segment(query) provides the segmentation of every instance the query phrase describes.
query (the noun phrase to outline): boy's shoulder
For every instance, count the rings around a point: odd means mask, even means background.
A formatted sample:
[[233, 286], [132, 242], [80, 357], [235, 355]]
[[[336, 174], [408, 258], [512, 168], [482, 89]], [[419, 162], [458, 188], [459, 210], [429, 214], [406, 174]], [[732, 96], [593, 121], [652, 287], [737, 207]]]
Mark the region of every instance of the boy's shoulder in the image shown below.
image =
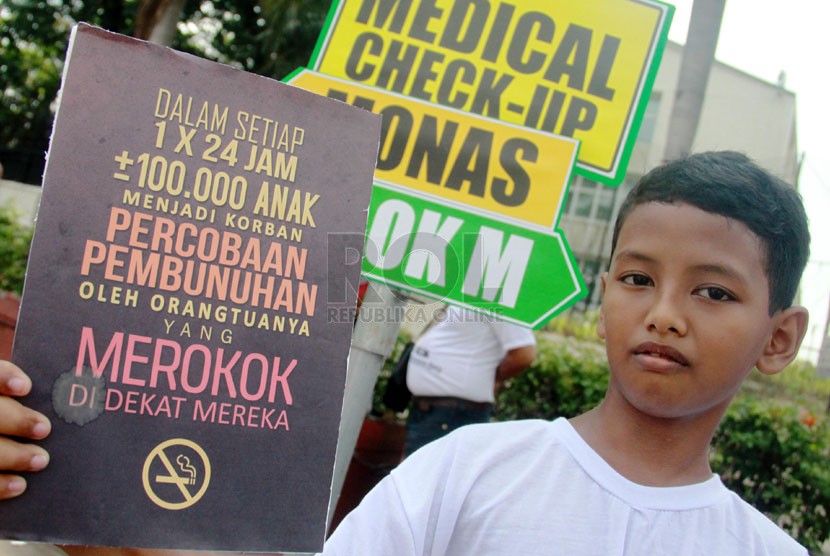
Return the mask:
[[472, 424], [457, 429], [422, 448], [407, 458], [403, 463], [413, 460], [417, 462], [423, 461], [425, 465], [433, 467], [439, 459], [449, 466], [454, 461], [463, 461], [465, 466], [475, 465], [478, 461], [484, 466], [489, 466], [496, 462], [504, 464], [523, 459], [540, 457], [540, 453], [546, 453], [557, 448], [560, 443], [560, 428], [569, 426], [564, 417], [556, 420], [530, 419]]
[[731, 534], [743, 538], [759, 538], [763, 540], [763, 544], [770, 555], [800, 555], [807, 556], [807, 550], [796, 541], [768, 517], [756, 508], [741, 498], [734, 492], [728, 489], [730, 505], [734, 509], [726, 514], [732, 517], [732, 521], [724, 524]]
[[[540, 446], [548, 444], [562, 433], [560, 428], [569, 426], [566, 419], [561, 418], [551, 421], [540, 419], [522, 419], [509, 421], [482, 423], [468, 425], [454, 431], [445, 437], [448, 441], [467, 448], [486, 448], [490, 450], [500, 450], [506, 448], [515, 450], [517, 445]], [[542, 441], [547, 438], [547, 442]]]

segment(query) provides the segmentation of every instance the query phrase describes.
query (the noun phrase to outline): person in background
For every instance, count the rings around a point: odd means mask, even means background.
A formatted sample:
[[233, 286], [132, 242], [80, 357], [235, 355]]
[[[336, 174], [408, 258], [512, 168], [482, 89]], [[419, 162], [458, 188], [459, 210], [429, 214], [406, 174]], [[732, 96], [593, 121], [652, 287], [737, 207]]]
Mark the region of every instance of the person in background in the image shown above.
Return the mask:
[[464, 425], [489, 422], [492, 416], [496, 393], [504, 381], [517, 376], [532, 364], [536, 355], [535, 338], [531, 330], [484, 315], [456, 307], [449, 307], [436, 324], [419, 337], [412, 351], [407, 370], [407, 384], [413, 396], [407, 423], [406, 454], [410, 455], [421, 447]]

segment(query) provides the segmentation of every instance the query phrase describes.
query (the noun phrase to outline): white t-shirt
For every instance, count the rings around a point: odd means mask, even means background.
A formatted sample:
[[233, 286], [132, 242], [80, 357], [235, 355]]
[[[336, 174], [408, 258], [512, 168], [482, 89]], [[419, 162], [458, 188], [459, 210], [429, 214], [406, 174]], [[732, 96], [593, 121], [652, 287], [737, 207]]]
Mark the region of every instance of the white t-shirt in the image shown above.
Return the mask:
[[531, 330], [456, 307], [447, 309], [446, 318], [434, 326], [417, 341], [411, 355], [407, 371], [407, 385], [413, 394], [421, 396], [452, 396], [480, 402], [494, 402], [493, 390], [497, 366], [509, 350], [535, 344], [535, 338]]
[[423, 448], [408, 458], [365, 497], [362, 503], [343, 521], [326, 544], [324, 556], [360, 555], [365, 556], [533, 556], [806, 556], [808, 552], [763, 515], [726, 488], [717, 476], [696, 485], [662, 488], [641, 486], [622, 477], [586, 444], [566, 419], [551, 422], [534, 420], [467, 426]]

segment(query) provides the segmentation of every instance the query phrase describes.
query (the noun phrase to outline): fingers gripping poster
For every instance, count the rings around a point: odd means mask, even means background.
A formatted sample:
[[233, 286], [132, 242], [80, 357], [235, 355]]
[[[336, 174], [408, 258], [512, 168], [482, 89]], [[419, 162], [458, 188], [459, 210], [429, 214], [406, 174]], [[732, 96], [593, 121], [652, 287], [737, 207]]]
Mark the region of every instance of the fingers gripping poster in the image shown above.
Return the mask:
[[33, 392], [24, 402], [52, 419], [53, 432], [43, 444], [52, 456], [48, 470], [29, 476], [26, 495], [0, 505], [0, 532], [4, 537], [74, 544], [259, 551], [315, 551], [323, 544], [352, 323], [329, 316], [355, 304], [355, 290], [341, 285], [358, 283], [360, 260], [349, 262], [348, 253], [361, 251], [380, 130], [380, 116], [265, 78], [82, 24], [73, 29], [43, 185], [43, 190], [12, 357], [33, 379]]

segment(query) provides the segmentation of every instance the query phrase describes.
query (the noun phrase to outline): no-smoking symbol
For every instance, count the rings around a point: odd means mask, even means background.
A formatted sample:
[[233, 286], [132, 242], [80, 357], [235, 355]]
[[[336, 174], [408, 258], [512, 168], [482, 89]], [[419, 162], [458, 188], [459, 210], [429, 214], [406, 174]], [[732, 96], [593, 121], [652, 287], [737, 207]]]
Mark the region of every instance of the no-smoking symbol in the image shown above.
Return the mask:
[[142, 476], [145, 492], [152, 501], [161, 507], [172, 510], [180, 510], [193, 505], [203, 496], [209, 485], [211, 473], [210, 463], [206, 453], [199, 445], [189, 440], [179, 438], [166, 441], [155, 447], [150, 453], [145, 461]]

